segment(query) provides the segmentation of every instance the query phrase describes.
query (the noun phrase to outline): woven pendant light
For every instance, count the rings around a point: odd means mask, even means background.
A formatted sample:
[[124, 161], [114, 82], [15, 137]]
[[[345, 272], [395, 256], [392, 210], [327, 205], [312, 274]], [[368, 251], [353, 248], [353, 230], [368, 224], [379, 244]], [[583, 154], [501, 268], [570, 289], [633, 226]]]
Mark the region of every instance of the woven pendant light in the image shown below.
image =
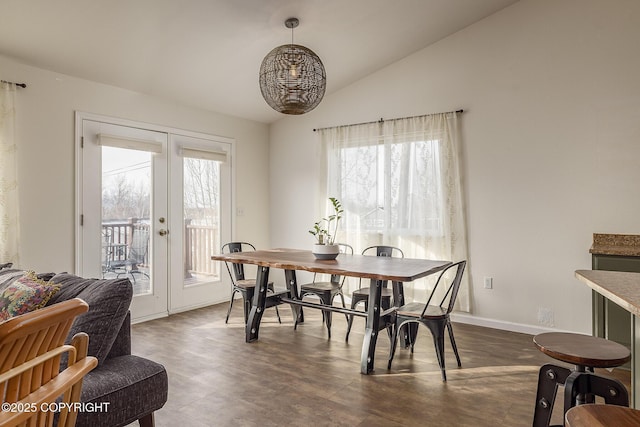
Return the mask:
[[292, 30], [292, 44], [283, 45], [275, 48], [265, 56], [261, 64], [259, 76], [260, 89], [267, 104], [277, 111], [286, 114], [296, 115], [303, 114], [312, 110], [320, 103], [324, 95], [326, 86], [326, 76], [324, 67], [319, 57], [311, 50], [303, 46], [293, 44], [293, 28], [297, 27], [299, 23], [298, 18], [290, 18], [285, 21], [285, 26]]

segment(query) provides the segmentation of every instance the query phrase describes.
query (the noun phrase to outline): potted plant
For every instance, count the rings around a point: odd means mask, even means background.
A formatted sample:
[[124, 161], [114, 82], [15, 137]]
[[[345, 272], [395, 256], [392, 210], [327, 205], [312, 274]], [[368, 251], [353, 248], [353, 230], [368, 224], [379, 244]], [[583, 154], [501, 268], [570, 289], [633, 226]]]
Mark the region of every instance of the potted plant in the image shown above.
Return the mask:
[[312, 252], [319, 259], [335, 259], [339, 253], [339, 246], [335, 242], [335, 238], [337, 233], [339, 222], [342, 217], [343, 211], [341, 204], [334, 196], [329, 198], [333, 208], [333, 214], [318, 221], [314, 225], [309, 231], [316, 239], [316, 243], [313, 247]]

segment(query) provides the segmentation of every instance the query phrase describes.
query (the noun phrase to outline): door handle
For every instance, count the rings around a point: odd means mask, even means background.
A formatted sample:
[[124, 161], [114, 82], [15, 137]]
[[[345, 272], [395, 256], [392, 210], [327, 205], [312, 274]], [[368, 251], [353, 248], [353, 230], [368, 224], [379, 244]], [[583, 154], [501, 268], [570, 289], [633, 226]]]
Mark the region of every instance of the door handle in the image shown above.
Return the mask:
[[169, 230], [162, 229], [161, 228], [158, 232], [160, 236], [166, 236], [169, 232]]

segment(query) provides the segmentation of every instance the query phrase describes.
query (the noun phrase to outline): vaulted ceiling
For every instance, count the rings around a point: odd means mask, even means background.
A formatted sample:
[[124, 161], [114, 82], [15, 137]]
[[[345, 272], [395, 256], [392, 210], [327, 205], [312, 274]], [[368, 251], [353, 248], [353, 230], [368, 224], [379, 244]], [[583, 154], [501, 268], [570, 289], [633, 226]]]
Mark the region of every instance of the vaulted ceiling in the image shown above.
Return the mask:
[[287, 17], [297, 17], [301, 23], [294, 33], [294, 42], [314, 50], [323, 61], [327, 75], [327, 94], [332, 93], [368, 75], [514, 3], [519, 0], [107, 0], [1, 0], [0, 5], [0, 53], [26, 64], [73, 76], [161, 97], [182, 104], [267, 123], [277, 120], [282, 115], [272, 110], [261, 97], [258, 81], [258, 72], [262, 59], [272, 48], [291, 42], [291, 31], [283, 25]]

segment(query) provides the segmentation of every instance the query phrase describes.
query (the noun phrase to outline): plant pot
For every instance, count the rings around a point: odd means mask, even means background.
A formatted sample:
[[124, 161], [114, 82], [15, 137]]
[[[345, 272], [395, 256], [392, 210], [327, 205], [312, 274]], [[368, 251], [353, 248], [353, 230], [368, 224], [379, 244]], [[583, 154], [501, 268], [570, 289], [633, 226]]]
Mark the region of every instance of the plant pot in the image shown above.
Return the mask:
[[338, 256], [339, 252], [339, 245], [333, 244], [335, 245], [313, 244], [312, 252], [317, 259], [324, 260], [333, 260]]

